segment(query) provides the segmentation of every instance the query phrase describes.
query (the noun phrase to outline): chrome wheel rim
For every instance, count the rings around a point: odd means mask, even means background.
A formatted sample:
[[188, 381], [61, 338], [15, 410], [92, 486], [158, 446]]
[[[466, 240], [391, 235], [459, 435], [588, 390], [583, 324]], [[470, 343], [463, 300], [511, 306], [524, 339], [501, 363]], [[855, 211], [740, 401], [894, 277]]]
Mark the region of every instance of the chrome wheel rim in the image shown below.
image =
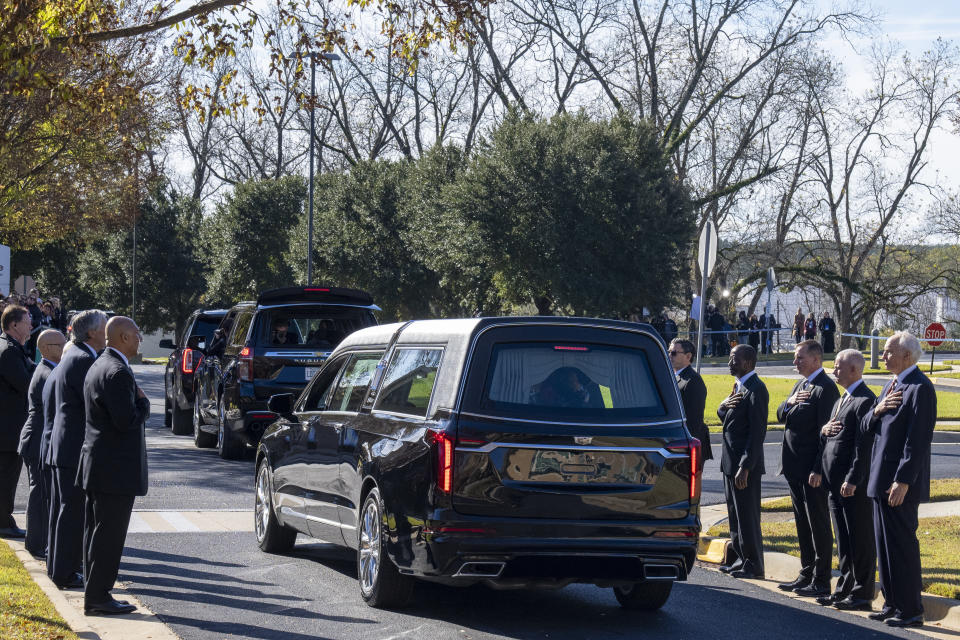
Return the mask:
[[361, 587], [364, 593], [370, 593], [375, 586], [380, 562], [380, 530], [378, 505], [375, 500], [370, 500], [367, 504], [362, 517], [359, 538], [359, 577]]
[[195, 441], [199, 439], [199, 407], [196, 398], [195, 400], [193, 410], [193, 425], [194, 435]]
[[218, 403], [218, 418], [217, 445], [217, 449], [222, 452], [224, 440], [224, 432], [225, 414], [222, 401]]
[[255, 529], [258, 542], [262, 542], [265, 536], [270, 515], [270, 503], [268, 476], [268, 470], [265, 462], [260, 470], [257, 481], [255, 503]]

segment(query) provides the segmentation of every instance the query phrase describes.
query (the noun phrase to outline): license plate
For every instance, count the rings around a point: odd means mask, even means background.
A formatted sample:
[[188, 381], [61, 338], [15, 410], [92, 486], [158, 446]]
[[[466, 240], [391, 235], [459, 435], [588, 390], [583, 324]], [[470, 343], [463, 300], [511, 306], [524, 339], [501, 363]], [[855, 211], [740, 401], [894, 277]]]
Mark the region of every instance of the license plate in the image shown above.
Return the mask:
[[305, 376], [305, 380], [310, 381], [319, 370], [319, 367], [305, 367], [304, 370]]

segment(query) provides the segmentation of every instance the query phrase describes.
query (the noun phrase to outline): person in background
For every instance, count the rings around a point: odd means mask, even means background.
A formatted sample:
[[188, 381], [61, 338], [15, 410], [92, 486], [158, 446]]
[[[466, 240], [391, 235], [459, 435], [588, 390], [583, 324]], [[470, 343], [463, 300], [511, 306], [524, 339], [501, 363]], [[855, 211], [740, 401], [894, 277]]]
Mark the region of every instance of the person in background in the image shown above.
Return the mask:
[[749, 324], [750, 331], [748, 340], [749, 344], [758, 353], [761, 336], [760, 330], [761, 328], [760, 320], [755, 313], [750, 315]]
[[25, 306], [30, 315], [31, 325], [31, 334], [27, 342], [24, 346], [27, 353], [31, 360], [35, 358], [37, 338], [42, 329], [42, 311], [39, 305], [36, 289], [32, 289], [30, 293], [27, 297]]
[[842, 610], [870, 610], [875, 593], [876, 553], [871, 501], [866, 495], [866, 486], [874, 437], [872, 432], [862, 432], [860, 428], [862, 420], [875, 403], [876, 396], [861, 379], [865, 363], [863, 355], [857, 349], [846, 349], [836, 355], [833, 375], [846, 391], [834, 405], [830, 421], [821, 428], [821, 440], [823, 479], [828, 491], [838, 554], [840, 577], [832, 594], [817, 598], [817, 602], [825, 606], [831, 605]]
[[29, 390], [29, 412], [20, 436], [18, 451], [27, 467], [29, 482], [29, 491], [27, 500], [26, 519], [27, 528], [25, 543], [25, 549], [37, 559], [46, 559], [47, 547], [49, 512], [49, 490], [40, 460], [40, 447], [44, 422], [43, 390], [48, 378], [61, 359], [65, 338], [60, 332], [54, 329], [46, 329], [38, 336], [38, 347], [41, 357], [31, 380]]
[[750, 322], [745, 311], [740, 311], [739, 313], [736, 327], [738, 331], [737, 338], [738, 344], [749, 344], [749, 336]]
[[930, 500], [931, 445], [937, 413], [937, 396], [933, 385], [917, 366], [922, 350], [918, 338], [903, 330], [887, 339], [882, 356], [887, 369], [895, 376], [884, 388], [874, 406], [864, 417], [861, 430], [875, 435], [866, 494], [872, 500], [880, 586], [885, 600], [881, 611], [870, 614], [871, 618], [893, 627], [917, 627], [923, 625], [921, 560], [917, 536], [919, 504]]
[[24, 348], [30, 336], [31, 324], [29, 313], [23, 306], [9, 305], [0, 316], [0, 326], [2, 330], [0, 337], [0, 537], [23, 538], [26, 532], [18, 527], [13, 515], [16, 490], [22, 468], [22, 459], [17, 451], [20, 435], [28, 414], [28, 393], [34, 367]]
[[52, 306], [53, 312], [53, 322], [52, 327], [60, 331], [65, 334], [67, 329], [67, 318], [66, 311], [62, 308], [60, 298], [52, 295], [49, 300]]
[[798, 308], [793, 320], [793, 335], [796, 345], [803, 341], [805, 317], [800, 306]]
[[833, 353], [835, 350], [834, 341], [834, 337], [836, 329], [836, 324], [827, 311], [824, 311], [818, 326], [821, 336], [821, 340], [824, 353]]
[[699, 465], [701, 471], [706, 459], [713, 459], [709, 432], [704, 420], [705, 407], [707, 396], [707, 390], [702, 378], [691, 365], [695, 353], [693, 343], [687, 340], [675, 339], [669, 345], [668, 353], [674, 370], [688, 428], [691, 434], [701, 442], [701, 455]]
[[725, 319], [718, 309], [712, 305], [709, 307], [710, 315], [707, 325], [711, 332], [712, 355], [716, 357], [726, 355], [727, 341], [724, 329], [726, 324]]
[[817, 322], [813, 313], [814, 312], [810, 312], [807, 317], [804, 324], [804, 340], [815, 340], [817, 332]]
[[736, 378], [732, 392], [718, 407], [717, 414], [723, 424], [723, 445], [721, 462], [732, 547], [736, 558], [730, 565], [721, 566], [720, 570], [735, 577], [764, 579], [764, 564], [760, 516], [761, 477], [765, 472], [763, 447], [767, 426], [769, 395], [765, 385], [755, 373], [757, 357], [756, 351], [748, 345], [738, 345], [732, 350], [728, 364], [731, 376]]
[[665, 313], [662, 314], [664, 328], [662, 336], [667, 344], [669, 344], [678, 336], [678, 328], [676, 322]]

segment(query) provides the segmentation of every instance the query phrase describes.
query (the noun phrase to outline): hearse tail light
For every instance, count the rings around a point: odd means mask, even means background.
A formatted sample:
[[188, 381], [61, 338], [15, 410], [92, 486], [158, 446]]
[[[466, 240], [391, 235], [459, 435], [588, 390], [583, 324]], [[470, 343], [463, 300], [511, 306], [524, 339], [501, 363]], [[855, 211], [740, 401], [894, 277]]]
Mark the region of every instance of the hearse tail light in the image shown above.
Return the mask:
[[686, 442], [676, 442], [668, 444], [665, 448], [674, 453], [686, 453], [689, 457], [689, 499], [692, 501], [699, 498], [701, 490], [701, 479], [699, 471], [699, 467], [701, 452], [701, 442], [695, 438], [691, 438]]
[[194, 357], [194, 350], [190, 348], [186, 348], [183, 352], [181, 363], [181, 372], [184, 374], [192, 374], [195, 369], [195, 365], [193, 361]]
[[239, 352], [238, 375], [241, 381], [252, 382], [254, 378], [253, 375], [253, 362], [254, 352], [252, 348], [248, 346], [246, 346]]
[[433, 441], [437, 448], [437, 488], [444, 493], [450, 493], [452, 489], [454, 447], [454, 439], [449, 435], [443, 432], [436, 432], [433, 436]]
[[303, 291], [306, 292], [330, 292], [330, 288], [304, 288]]
[[590, 350], [588, 347], [578, 346], [574, 346], [558, 345], [554, 346], [554, 350], [561, 351], [565, 351], [586, 352]]

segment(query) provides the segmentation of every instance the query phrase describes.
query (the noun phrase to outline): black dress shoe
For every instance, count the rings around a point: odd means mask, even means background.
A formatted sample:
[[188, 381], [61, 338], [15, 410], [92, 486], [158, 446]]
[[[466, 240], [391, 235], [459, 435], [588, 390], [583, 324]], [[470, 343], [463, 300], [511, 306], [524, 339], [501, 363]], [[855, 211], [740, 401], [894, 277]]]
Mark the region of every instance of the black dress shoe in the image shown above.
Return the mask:
[[834, 593], [825, 596], [821, 596], [816, 598], [817, 603], [823, 606], [829, 606], [833, 605], [843, 599], [843, 595]]
[[854, 611], [852, 610], [869, 611], [872, 609], [872, 601], [865, 599], [857, 599], [849, 596], [838, 601], [833, 605], [839, 610]]
[[762, 573], [749, 572], [742, 569], [738, 569], [730, 573], [731, 577], [742, 579], [765, 579]]
[[72, 589], [84, 589], [84, 583], [83, 576], [76, 572], [70, 579], [65, 582], [55, 582], [56, 586], [61, 590]]
[[881, 611], [875, 612], [868, 615], [870, 619], [878, 621], [884, 621], [897, 615], [897, 610], [891, 607], [884, 607]]
[[830, 594], [829, 586], [812, 584], [808, 586], [795, 589], [794, 592], [798, 595], [804, 597], [813, 597], [826, 596]]
[[136, 611], [136, 606], [128, 604], [122, 604], [114, 599], [107, 602], [85, 605], [84, 610], [85, 615], [118, 615], [131, 613]]
[[4, 538], [19, 539], [25, 538], [26, 534], [26, 531], [15, 526], [0, 529], [0, 537]]
[[777, 584], [779, 590], [791, 592], [799, 588], [805, 587], [811, 584], [811, 579], [801, 576], [791, 582]]
[[892, 627], [919, 627], [923, 625], [924, 621], [923, 615], [922, 614], [914, 616], [908, 618], [904, 618], [898, 615], [898, 616], [891, 617], [885, 620], [885, 624]]

